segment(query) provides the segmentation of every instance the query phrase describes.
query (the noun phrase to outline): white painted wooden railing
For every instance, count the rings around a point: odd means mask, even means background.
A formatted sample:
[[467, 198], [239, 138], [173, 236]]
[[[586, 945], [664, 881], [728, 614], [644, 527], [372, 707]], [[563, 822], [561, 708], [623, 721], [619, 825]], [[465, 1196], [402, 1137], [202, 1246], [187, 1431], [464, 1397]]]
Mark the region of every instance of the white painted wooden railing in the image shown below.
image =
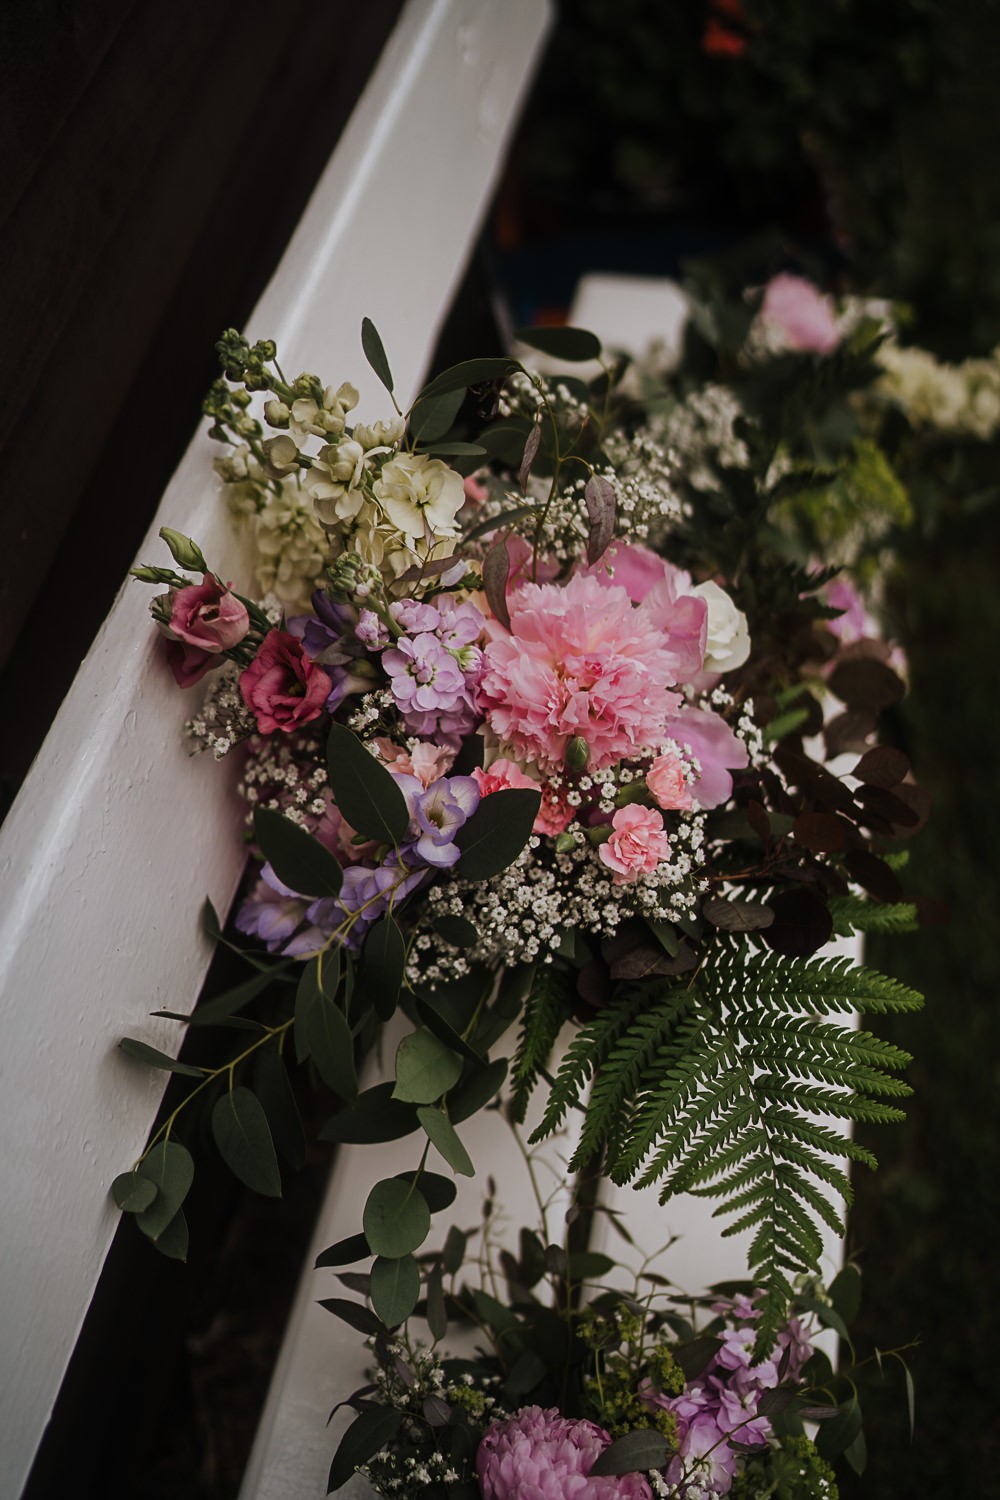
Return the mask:
[[[14, 1499], [22, 1490], [119, 1218], [106, 1194], [112, 1177], [141, 1151], [159, 1101], [163, 1077], [129, 1061], [115, 1046], [124, 1032], [169, 1049], [177, 1030], [148, 1016], [156, 1008], [187, 1010], [199, 991], [210, 954], [199, 934], [197, 912], [206, 893], [225, 911], [241, 870], [235, 798], [220, 766], [187, 756], [181, 729], [192, 706], [166, 673], [148, 618], [148, 589], [126, 583], [86, 659], [0, 836], [0, 1203], [3, 1267], [0, 1289], [0, 1495]], [[549, 18], [548, 0], [409, 0], [278, 270], [250, 321], [250, 337], [273, 336], [288, 367], [313, 369], [359, 386], [363, 417], [384, 416], [383, 394], [360, 354], [359, 325], [365, 314], [384, 332], [400, 394], [414, 392], [493, 187]], [[212, 478], [210, 445], [200, 431], [171, 482], [139, 557], [162, 559], [156, 532], [163, 523], [197, 537], [210, 557], [233, 558], [233, 543]], [[313, 1496], [323, 1488], [269, 1479], [258, 1462], [243, 1494]], [[245, 586], [234, 563], [226, 573]]]

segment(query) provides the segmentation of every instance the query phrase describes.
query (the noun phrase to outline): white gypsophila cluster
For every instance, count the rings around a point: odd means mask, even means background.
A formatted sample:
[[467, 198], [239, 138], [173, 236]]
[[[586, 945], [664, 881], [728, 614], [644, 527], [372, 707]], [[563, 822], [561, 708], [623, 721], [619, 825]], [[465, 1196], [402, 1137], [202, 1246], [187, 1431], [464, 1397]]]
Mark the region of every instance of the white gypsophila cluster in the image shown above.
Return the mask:
[[185, 736], [195, 741], [199, 750], [210, 750], [216, 759], [222, 758], [256, 731], [256, 720], [244, 701], [239, 688], [239, 674], [234, 665], [228, 663], [212, 677], [205, 700], [200, 710], [185, 725]]
[[291, 821], [311, 829], [323, 815], [327, 807], [327, 773], [321, 757], [317, 756], [317, 742], [305, 731], [298, 735], [253, 736], [237, 789], [246, 804], [246, 825], [251, 828], [253, 815], [258, 807], [283, 814]]
[[461, 953], [433, 931], [420, 930], [413, 944], [412, 980], [431, 985], [459, 977], [468, 971], [470, 960], [488, 963], [550, 962], [568, 932], [579, 929], [599, 937], [612, 938], [623, 920], [635, 914], [663, 922], [678, 921], [692, 913], [702, 886], [697, 877], [704, 838], [704, 814], [682, 812], [671, 835], [671, 859], [627, 884], [618, 884], [582, 830], [573, 830], [577, 842], [567, 852], [543, 851], [540, 838], [534, 834], [516, 861], [501, 874], [486, 882], [439, 882], [427, 892], [429, 920], [459, 914], [474, 923], [480, 938], [473, 948]]
[[391, 689], [387, 688], [379, 688], [361, 696], [355, 709], [347, 719], [347, 726], [362, 740], [370, 739], [380, 728], [384, 729], [392, 717], [395, 704]]
[[972, 358], [955, 365], [939, 361], [927, 351], [914, 346], [903, 347], [889, 341], [879, 349], [876, 357], [884, 372], [875, 389], [901, 408], [912, 425], [931, 427], [943, 432], [986, 440], [995, 436], [1000, 426], [1000, 347], [988, 358]]
[[504, 418], [517, 415], [533, 418], [542, 413], [547, 406], [556, 413], [576, 417], [581, 425], [590, 418], [590, 410], [586, 401], [574, 393], [556, 377], [550, 379], [536, 372], [526, 373], [518, 370], [509, 377], [498, 400], [498, 413]]
[[682, 516], [682, 503], [675, 486], [679, 470], [678, 455], [651, 426], [643, 426], [630, 436], [618, 430], [608, 434], [605, 442], [605, 450], [612, 466], [617, 498], [618, 523], [616, 529], [631, 540], [642, 541], [659, 536]]
[[736, 421], [747, 416], [733, 391], [724, 386], [710, 383], [690, 394], [664, 415], [651, 417], [650, 426], [653, 434], [667, 450], [675, 450], [686, 481], [697, 490], [714, 489], [717, 483], [711, 467], [712, 463], [725, 467], [747, 467], [750, 462], [749, 449], [735, 431]]

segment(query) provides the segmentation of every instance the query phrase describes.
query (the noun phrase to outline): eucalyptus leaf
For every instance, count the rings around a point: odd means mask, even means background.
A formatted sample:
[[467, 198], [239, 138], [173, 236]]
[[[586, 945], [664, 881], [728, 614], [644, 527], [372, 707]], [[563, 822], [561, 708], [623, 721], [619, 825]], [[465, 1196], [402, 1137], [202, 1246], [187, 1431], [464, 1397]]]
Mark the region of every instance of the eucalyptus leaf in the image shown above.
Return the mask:
[[354, 1042], [349, 1025], [340, 1007], [325, 994], [320, 993], [309, 1010], [305, 1025], [310, 1054], [324, 1082], [340, 1097], [350, 1103], [358, 1097], [358, 1086], [354, 1055]]
[[137, 1222], [141, 1230], [155, 1243], [179, 1210], [190, 1188], [194, 1175], [194, 1161], [186, 1148], [173, 1141], [162, 1141], [153, 1146], [136, 1168], [136, 1172], [153, 1183], [157, 1191], [157, 1196], [150, 1206], [138, 1215]]
[[295, 1171], [300, 1170], [305, 1165], [307, 1154], [306, 1140], [300, 1115], [285, 1063], [276, 1046], [264, 1046], [259, 1050], [255, 1061], [253, 1077], [254, 1090], [264, 1109], [276, 1149]]
[[189, 1234], [187, 1222], [183, 1210], [179, 1210], [154, 1242], [158, 1251], [168, 1258], [186, 1262], [189, 1244]]
[[412, 438], [418, 442], [431, 442], [444, 437], [452, 428], [464, 400], [464, 388], [458, 387], [435, 397], [419, 396], [409, 415], [409, 428]]
[[428, 1327], [434, 1340], [438, 1341], [446, 1336], [448, 1324], [447, 1311], [442, 1282], [442, 1264], [439, 1262], [432, 1267], [427, 1277], [426, 1316]]
[[373, 1312], [362, 1304], [348, 1299], [330, 1298], [319, 1300], [319, 1305], [329, 1312], [365, 1335], [379, 1335], [387, 1332], [382, 1320]]
[[304, 829], [277, 812], [259, 807], [254, 812], [254, 833], [256, 841], [280, 881], [290, 889], [302, 895], [321, 898], [338, 896], [342, 883], [342, 870], [332, 853]]
[[353, 1104], [330, 1118], [319, 1132], [320, 1139], [346, 1144], [379, 1143], [403, 1138], [413, 1133], [418, 1127], [417, 1113], [413, 1105], [392, 1097], [394, 1086], [393, 1082], [384, 1082], [361, 1093]]
[[499, 790], [482, 799], [477, 809], [456, 833], [455, 841], [462, 853], [455, 872], [463, 879], [484, 880], [499, 874], [513, 863], [526, 845], [540, 806], [540, 792], [523, 788]]
[[360, 1413], [344, 1433], [332, 1463], [328, 1480], [328, 1493], [341, 1488], [353, 1475], [360, 1466], [365, 1464], [396, 1437], [404, 1421], [404, 1414], [393, 1407], [375, 1406]]
[[200, 1078], [204, 1076], [205, 1070], [182, 1062], [141, 1041], [125, 1036], [118, 1043], [119, 1049], [126, 1054], [153, 1067], [185, 1076]]
[[591, 331], [569, 326], [541, 326], [518, 329], [513, 336], [517, 341], [557, 359], [575, 363], [599, 359], [602, 352], [602, 343]]
[[663, 1435], [651, 1428], [640, 1428], [627, 1433], [610, 1444], [598, 1457], [590, 1468], [590, 1477], [612, 1476], [666, 1467], [673, 1452], [671, 1445]]
[[433, 1106], [426, 1106], [418, 1109], [417, 1113], [420, 1123], [428, 1137], [448, 1164], [456, 1173], [470, 1177], [475, 1175], [475, 1168], [469, 1155], [444, 1111]]
[[156, 1185], [147, 1177], [141, 1175], [134, 1171], [118, 1175], [113, 1181], [111, 1190], [115, 1203], [122, 1212], [138, 1214], [150, 1207], [157, 1194]]
[[421, 1280], [418, 1265], [411, 1254], [396, 1258], [377, 1257], [371, 1271], [370, 1293], [371, 1301], [376, 1313], [388, 1327], [393, 1328], [405, 1322], [415, 1308], [420, 1296]]
[[381, 338], [373, 322], [364, 316], [361, 326], [361, 337], [362, 349], [371, 367], [389, 393], [393, 393], [393, 379]]
[[363, 1234], [356, 1234], [340, 1241], [320, 1253], [315, 1262], [315, 1269], [348, 1265], [367, 1258], [372, 1254], [366, 1238]]
[[198, 1006], [188, 1019], [193, 1027], [210, 1026], [239, 1012], [244, 1006], [274, 983], [279, 974], [285, 971], [286, 965], [275, 966], [272, 970], [256, 974], [249, 979]]
[[366, 987], [376, 1014], [384, 1021], [389, 1020], [395, 1011], [405, 966], [405, 943], [399, 928], [391, 914], [388, 913], [372, 926], [365, 941], [363, 956]]
[[442, 1268], [448, 1275], [455, 1275], [461, 1268], [464, 1261], [467, 1244], [467, 1235], [455, 1225], [451, 1225], [448, 1230], [442, 1254]]
[[480, 456], [486, 455], [487, 451], [482, 445], [458, 440], [445, 442], [435, 442], [419, 449], [421, 453], [430, 456], [451, 456], [455, 457]]
[[417, 1014], [422, 1022], [449, 1048], [475, 1063], [481, 1063], [485, 1060], [455, 1029], [448, 1019], [443, 1016], [430, 998], [419, 996], [416, 1001]]
[[421, 401], [455, 390], [462, 390], [491, 381], [504, 379], [517, 370], [523, 368], [518, 361], [509, 357], [496, 357], [467, 360], [449, 368], [433, 379], [423, 390], [417, 399]]
[[435, 931], [447, 942], [458, 948], [462, 949], [475, 946], [479, 940], [478, 930], [469, 919], [460, 915], [445, 914], [436, 918], [434, 922]]
[[425, 1240], [430, 1227], [430, 1210], [418, 1186], [399, 1178], [377, 1182], [368, 1195], [363, 1214], [363, 1231], [374, 1255], [396, 1258], [413, 1253]]
[[212, 1132], [220, 1153], [234, 1175], [248, 1187], [264, 1196], [281, 1197], [281, 1180], [274, 1146], [264, 1109], [257, 1098], [248, 1087], [238, 1086], [217, 1099], [211, 1115]]
[[345, 726], [336, 723], [331, 726], [327, 744], [327, 766], [330, 788], [340, 813], [357, 832], [375, 840], [397, 846], [405, 837], [410, 820], [404, 796], [395, 779]]
[[500, 1058], [470, 1072], [454, 1090], [449, 1092], [448, 1105], [450, 1118], [454, 1124], [459, 1124], [479, 1111], [496, 1096], [505, 1081], [509, 1065], [507, 1059]]
[[418, 1105], [434, 1103], [458, 1081], [463, 1067], [461, 1058], [436, 1037], [429, 1029], [422, 1027], [401, 1040], [396, 1053], [393, 1098]]
[[308, 1021], [310, 1013], [320, 996], [318, 959], [313, 958], [305, 961], [302, 965], [296, 993], [293, 1022], [293, 1041], [297, 1060], [301, 1063], [310, 1055], [310, 1045], [308, 1033]]
[[395, 1179], [410, 1185], [416, 1184], [431, 1213], [443, 1212], [453, 1204], [457, 1195], [457, 1189], [454, 1179], [425, 1169], [418, 1170], [410, 1169], [398, 1174]]

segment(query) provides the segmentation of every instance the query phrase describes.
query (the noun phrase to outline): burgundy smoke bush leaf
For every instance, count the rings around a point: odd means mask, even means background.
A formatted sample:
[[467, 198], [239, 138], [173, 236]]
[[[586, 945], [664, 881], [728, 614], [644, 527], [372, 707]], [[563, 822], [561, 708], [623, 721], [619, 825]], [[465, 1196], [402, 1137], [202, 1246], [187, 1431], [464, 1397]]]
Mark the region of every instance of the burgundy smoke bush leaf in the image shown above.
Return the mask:
[[854, 802], [850, 792], [836, 776], [807, 756], [790, 748], [786, 743], [775, 748], [774, 759], [788, 780], [808, 797], [824, 802], [849, 814], [854, 810]]
[[902, 751], [894, 747], [878, 745], [865, 752], [854, 769], [852, 774], [867, 785], [887, 789], [895, 788], [904, 780], [910, 769], [909, 757]]
[[884, 819], [891, 825], [897, 825], [906, 829], [912, 829], [919, 821], [919, 814], [896, 794], [879, 786], [864, 786], [856, 793], [857, 800], [869, 811]]
[[525, 443], [523, 455], [518, 472], [518, 481], [522, 492], [526, 491], [527, 481], [540, 445], [541, 437], [541, 425], [537, 422], [532, 426]]
[[828, 720], [824, 730], [824, 737], [828, 754], [832, 756], [848, 752], [862, 754], [866, 752], [869, 740], [877, 728], [877, 721], [875, 715], [867, 711], [851, 709], [843, 712]]
[[851, 879], [876, 899], [888, 903], [900, 902], [904, 894], [897, 876], [879, 857], [865, 850], [851, 852], [845, 859], [845, 867]]
[[848, 820], [837, 813], [805, 812], [796, 819], [792, 829], [792, 835], [799, 844], [815, 853], [825, 853], [840, 852], [849, 847], [856, 847], [860, 841], [857, 831]]
[[871, 659], [861, 659], [839, 663], [828, 679], [830, 690], [847, 705], [852, 708], [878, 712], [899, 702], [905, 694], [905, 687], [898, 675], [882, 662]]
[[765, 929], [771, 926], [774, 920], [774, 913], [771, 908], [763, 903], [728, 899], [714, 895], [705, 900], [702, 907], [702, 914], [712, 925], [721, 930], [733, 932], [745, 932]]
[[808, 957], [819, 950], [831, 938], [833, 927], [832, 917], [826, 905], [808, 889], [801, 887], [772, 897], [770, 904], [774, 914], [774, 924], [763, 933], [764, 940], [772, 950], [788, 957]]
[[484, 591], [491, 610], [495, 618], [509, 631], [511, 622], [506, 599], [506, 587], [510, 572], [510, 559], [505, 540], [501, 538], [494, 542], [486, 553], [482, 570]]
[[587, 562], [592, 566], [603, 556], [613, 536], [616, 510], [616, 497], [614, 488], [608, 480], [596, 474], [590, 477], [585, 488], [584, 496], [591, 525], [587, 545]]

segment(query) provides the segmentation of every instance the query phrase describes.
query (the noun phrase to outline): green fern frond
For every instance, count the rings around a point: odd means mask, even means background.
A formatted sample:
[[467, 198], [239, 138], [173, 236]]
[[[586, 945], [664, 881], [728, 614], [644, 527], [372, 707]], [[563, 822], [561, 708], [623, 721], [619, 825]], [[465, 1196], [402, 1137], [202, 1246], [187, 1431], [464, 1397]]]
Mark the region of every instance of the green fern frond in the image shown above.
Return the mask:
[[568, 970], [555, 963], [536, 967], [525, 1005], [520, 1035], [511, 1069], [511, 1109], [515, 1121], [523, 1123], [530, 1097], [542, 1069], [547, 1065], [560, 1030], [571, 1014], [572, 977]]
[[850, 936], [856, 933], [896, 934], [914, 931], [918, 926], [917, 907], [912, 903], [900, 903], [886, 904], [872, 901], [860, 896], [849, 895], [831, 900], [830, 905], [834, 934], [841, 936]]
[[529, 1138], [532, 1144], [544, 1139], [560, 1127], [569, 1108], [581, 1102], [584, 1089], [592, 1076], [608, 1059], [616, 1043], [649, 1005], [648, 996], [642, 988], [636, 987], [618, 1004], [599, 1012], [595, 1020], [582, 1027], [568, 1049], [552, 1086], [542, 1121]]

